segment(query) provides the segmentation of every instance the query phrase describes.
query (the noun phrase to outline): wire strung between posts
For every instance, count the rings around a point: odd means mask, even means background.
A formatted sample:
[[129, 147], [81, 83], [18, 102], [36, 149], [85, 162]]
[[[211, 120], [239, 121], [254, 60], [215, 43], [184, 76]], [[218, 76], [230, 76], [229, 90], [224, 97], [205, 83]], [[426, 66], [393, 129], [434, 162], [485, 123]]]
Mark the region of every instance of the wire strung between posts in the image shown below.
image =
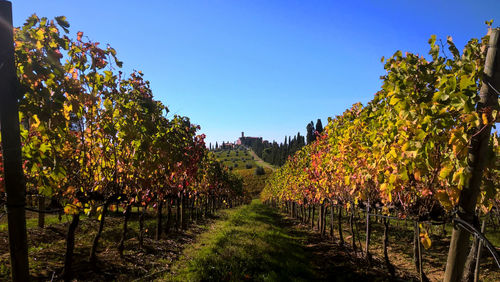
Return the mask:
[[384, 215], [378, 214], [374, 214], [371, 213], [367, 214], [371, 217], [374, 216], [372, 217], [377, 217], [390, 219], [401, 220], [407, 220], [409, 219], [405, 219], [397, 217]]
[[41, 210], [33, 208], [27, 207], [24, 208], [28, 211], [30, 211], [38, 213], [58, 213], [64, 211], [64, 209], [63, 208], [59, 209], [45, 210]]
[[483, 242], [494, 258], [495, 262], [500, 269], [500, 258], [495, 248], [483, 234], [472, 225], [469, 223], [461, 219], [457, 218], [456, 218], [452, 221], [463, 229], [467, 231], [476, 237], [483, 241]]
[[[6, 206], [6, 211], [0, 218], [4, 215], [8, 213], [9, 209], [7, 208], [20, 207], [24, 207], [25, 210], [38, 213], [47, 213], [45, 214], [54, 213], [59, 213], [64, 211], [64, 208], [47, 210], [42, 210], [34, 208], [28, 207], [27, 208], [25, 204], [15, 205], [7, 205], [6, 203], [5, 208]], [[96, 206], [94, 207], [101, 207], [105, 205], [104, 203]]]
[[491, 85], [490, 82], [486, 82], [489, 87], [495, 92], [496, 92], [497, 95], [500, 95], [500, 92]]
[[[38, 213], [56, 213], [63, 212], [64, 210], [64, 208], [48, 210], [43, 210], [27, 207], [25, 207], [26, 210]], [[97, 208], [97, 207], [101, 207], [105, 205], [105, 203], [103, 203], [99, 205], [94, 206]]]
[[63, 208], [59, 209], [45, 210], [41, 210], [33, 208], [27, 207], [24, 205], [5, 205], [5, 209], [6, 211], [0, 218], [5, 214], [7, 214], [10, 212], [11, 208], [16, 208], [23, 207], [25, 210], [38, 213], [56, 213], [63, 212], [64, 210]]
[[[452, 216], [453, 214], [449, 216], [447, 220], [439, 221], [426, 220], [422, 221], [416, 220], [414, 219], [402, 218], [394, 216], [390, 216], [386, 215], [369, 213], [368, 215], [370, 216], [384, 218], [398, 220], [403, 221], [407, 221], [424, 222], [428, 222], [432, 224], [433, 225], [441, 225], [452, 222]], [[341, 205], [331, 205], [329, 206], [336, 207], [344, 207]], [[363, 210], [362, 210], [360, 211], [366, 214], [367, 213]]]

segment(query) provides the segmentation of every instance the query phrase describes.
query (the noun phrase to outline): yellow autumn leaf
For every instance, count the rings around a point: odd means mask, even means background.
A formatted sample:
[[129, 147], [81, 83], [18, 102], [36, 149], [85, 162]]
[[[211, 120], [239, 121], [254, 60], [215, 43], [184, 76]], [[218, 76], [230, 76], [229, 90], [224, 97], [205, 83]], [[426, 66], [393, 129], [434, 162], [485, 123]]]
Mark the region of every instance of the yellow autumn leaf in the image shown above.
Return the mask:
[[380, 190], [383, 191], [385, 191], [387, 188], [387, 184], [386, 183], [382, 183], [380, 186]]
[[460, 177], [462, 176], [464, 168], [460, 168], [460, 169], [456, 171], [453, 175], [453, 180], [452, 178], [453, 183], [457, 183], [456, 184], [460, 183]]
[[488, 117], [487, 113], [482, 113], [482, 120], [483, 124], [487, 124], [489, 123], [488, 118]]
[[425, 249], [429, 249], [430, 248], [432, 243], [430, 238], [426, 229], [423, 228], [422, 224], [420, 224], [420, 238], [421, 242]]
[[445, 165], [441, 170], [439, 174], [439, 176], [441, 179], [445, 179], [450, 173], [453, 169], [453, 166], [449, 164], [447, 165]]
[[89, 207], [88, 207], [84, 209], [84, 212], [87, 216], [91, 214], [89, 213], [93, 210]]
[[70, 103], [69, 105], [65, 104], [63, 106], [63, 110], [64, 118], [65, 116], [66, 120], [69, 120], [70, 118], [69, 114], [72, 109], [72, 105]]
[[450, 197], [446, 192], [445, 190], [438, 190], [435, 194], [435, 196], [439, 201], [443, 207], [447, 210], [451, 210], [453, 207], [453, 205], [451, 201], [450, 202]]
[[33, 119], [33, 123], [32, 121], [31, 126], [35, 127], [36, 128], [40, 125], [40, 121], [37, 115], [35, 113], [32, 117]]
[[419, 170], [415, 170], [414, 173], [414, 177], [416, 181], [420, 181], [421, 179], [421, 172]]
[[35, 38], [38, 40], [43, 40], [44, 38], [44, 34], [45, 34], [43, 29], [38, 29], [35, 33]]
[[397, 175], [393, 174], [392, 173], [389, 177], [389, 183], [391, 184], [395, 183], [397, 179]]
[[409, 143], [407, 142], [403, 144], [401, 148], [402, 151], [405, 152], [407, 151], [409, 147]]
[[65, 214], [74, 215], [74, 214], [78, 214], [78, 208], [77, 210], [76, 206], [68, 204], [68, 205], [65, 206], [64, 209]]

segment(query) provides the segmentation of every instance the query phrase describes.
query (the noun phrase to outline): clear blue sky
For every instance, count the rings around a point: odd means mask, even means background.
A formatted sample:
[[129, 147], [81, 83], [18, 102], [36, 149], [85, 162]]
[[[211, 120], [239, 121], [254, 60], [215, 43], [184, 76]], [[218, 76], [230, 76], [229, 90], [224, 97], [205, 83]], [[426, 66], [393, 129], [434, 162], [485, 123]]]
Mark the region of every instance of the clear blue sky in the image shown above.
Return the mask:
[[486, 31], [484, 20], [495, 19], [494, 27], [500, 25], [500, 0], [399, 0], [331, 1], [297, 0], [277, 1], [270, 0], [140, 1], [89, 0], [83, 1], [41, 0], [13, 0], [14, 26], [20, 26], [31, 13], [49, 17], [64, 15], [69, 19], [73, 38], [79, 30], [95, 42], [108, 43], [116, 49], [127, 74], [133, 69], [142, 70], [151, 82], [155, 97], [167, 105], [172, 113], [189, 116], [193, 123], [200, 124], [208, 142], [235, 141], [243, 130], [247, 136], [261, 136], [269, 140], [283, 141], [285, 135], [305, 134], [306, 123], [321, 117], [325, 126], [327, 117], [339, 114], [356, 102], [367, 103], [381, 87], [380, 76], [384, 74], [381, 56], [390, 57], [397, 49], [427, 55], [429, 36], [435, 34], [442, 39], [451, 34], [459, 49], [472, 37], [480, 38]]

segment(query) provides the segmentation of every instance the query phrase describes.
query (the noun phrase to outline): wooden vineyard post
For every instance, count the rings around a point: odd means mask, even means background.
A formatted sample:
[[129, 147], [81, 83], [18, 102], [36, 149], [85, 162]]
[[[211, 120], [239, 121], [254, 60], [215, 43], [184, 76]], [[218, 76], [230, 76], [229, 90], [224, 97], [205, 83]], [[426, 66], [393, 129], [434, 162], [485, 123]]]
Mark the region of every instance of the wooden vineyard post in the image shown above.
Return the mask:
[[419, 222], [416, 222], [416, 230], [417, 239], [418, 263], [418, 267], [419, 277], [420, 281], [428, 281], [423, 271], [422, 252], [421, 244], [420, 239], [420, 229]]
[[383, 219], [384, 229], [383, 248], [384, 256], [384, 260], [387, 268], [392, 276], [396, 275], [395, 274], [395, 271], [393, 266], [391, 265], [388, 254], [389, 234], [389, 227], [390, 219], [385, 217]]
[[342, 207], [340, 204], [338, 207], [338, 227], [339, 237], [340, 245], [343, 246], [344, 244], [344, 240], [342, 230]]
[[29, 281], [29, 272], [27, 238], [25, 212], [25, 189], [23, 172], [22, 167], [18, 104], [18, 95], [16, 92], [16, 87], [17, 81], [14, 56], [13, 29], [12, 24], [12, 2], [0, 0], [0, 118], [1, 136], [5, 184], [5, 191], [7, 195], [6, 206], [8, 217], [8, 222], [9, 244], [11, 260], [12, 281]]
[[314, 222], [315, 212], [315, 206], [313, 203], [312, 210], [311, 225], [311, 230], [314, 230], [314, 224], [315, 220]]
[[[39, 212], [38, 215], [38, 227], [40, 228], [44, 228], [45, 218], [45, 213], [43, 212]], [[38, 200], [38, 209], [41, 211], [45, 210], [45, 198], [41, 195], [39, 195]]]
[[370, 225], [370, 201], [368, 200], [366, 208], [366, 237], [365, 246], [366, 254], [365, 258], [367, 261], [369, 265], [371, 265], [371, 261], [370, 257], [369, 248], [371, 232]]
[[335, 240], [334, 233], [334, 206], [332, 203], [330, 206], [330, 234], [332, 242], [336, 241]]
[[160, 240], [162, 232], [162, 214], [163, 200], [161, 199], [159, 199], [157, 205], [157, 225], [155, 237], [156, 240]]
[[351, 206], [349, 210], [349, 222], [352, 242], [352, 247], [355, 253], [357, 253], [355, 238], [354, 227], [354, 217], [352, 205]]
[[66, 252], [64, 258], [64, 267], [62, 277], [64, 281], [71, 281], [72, 271], [72, 260], [74, 252], [75, 240], [75, 231], [78, 225], [80, 219], [80, 215], [78, 213], [72, 215], [72, 220], [68, 227], [66, 243]]
[[[479, 240], [479, 244], [478, 245], [476, 261], [474, 275], [474, 282], [478, 282], [479, 280], [480, 262], [481, 255], [482, 251], [482, 245], [483, 241], [481, 240]], [[481, 228], [481, 233], [484, 234], [485, 228], [486, 220], [487, 219], [483, 220]]]
[[[469, 148], [468, 165], [467, 169], [470, 174], [470, 178], [461, 191], [458, 206], [457, 214], [459, 218], [469, 223], [473, 224], [474, 214], [482, 180], [483, 171], [488, 158], [487, 153], [491, 131], [491, 123], [485, 125], [481, 118], [481, 123], [476, 134], [471, 138]], [[480, 117], [484, 113], [493, 109], [498, 109], [498, 89], [500, 89], [500, 56], [497, 56], [497, 52], [499, 43], [500, 29], [491, 29], [485, 64], [483, 82], [480, 91], [479, 103], [476, 109]], [[445, 282], [458, 281], [462, 278], [465, 263], [468, 251], [470, 233], [454, 224], [448, 255], [444, 280]]]

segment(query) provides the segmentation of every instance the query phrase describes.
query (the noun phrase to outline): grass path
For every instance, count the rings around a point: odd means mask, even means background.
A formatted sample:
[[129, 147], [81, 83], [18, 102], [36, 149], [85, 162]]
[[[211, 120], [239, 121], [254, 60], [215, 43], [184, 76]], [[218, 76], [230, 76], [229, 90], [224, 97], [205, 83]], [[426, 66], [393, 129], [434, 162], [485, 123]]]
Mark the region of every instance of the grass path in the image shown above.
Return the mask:
[[161, 279], [168, 281], [307, 281], [316, 280], [307, 252], [302, 245], [308, 233], [293, 229], [276, 211], [263, 204], [255, 199], [251, 204], [223, 212], [223, 219], [214, 224], [209, 231], [203, 234], [195, 244], [185, 249], [183, 256], [173, 267], [171, 273]]
[[249, 152], [251, 156], [253, 156], [256, 163], [261, 166], [266, 167], [272, 170], [273, 172], [275, 169], [275, 167], [259, 158], [255, 152], [251, 149], [248, 149], [248, 153]]
[[221, 212], [221, 218], [208, 228], [208, 231], [202, 234], [196, 239], [196, 243], [184, 249], [180, 259], [174, 263], [169, 273], [159, 279], [161, 281], [350, 281], [416, 281], [413, 277], [404, 275], [399, 278], [393, 277], [382, 267], [369, 267], [363, 257], [354, 255], [348, 248], [342, 248], [300, 224], [295, 220], [285, 217], [276, 210], [262, 203], [258, 200], [254, 200], [251, 204]]

